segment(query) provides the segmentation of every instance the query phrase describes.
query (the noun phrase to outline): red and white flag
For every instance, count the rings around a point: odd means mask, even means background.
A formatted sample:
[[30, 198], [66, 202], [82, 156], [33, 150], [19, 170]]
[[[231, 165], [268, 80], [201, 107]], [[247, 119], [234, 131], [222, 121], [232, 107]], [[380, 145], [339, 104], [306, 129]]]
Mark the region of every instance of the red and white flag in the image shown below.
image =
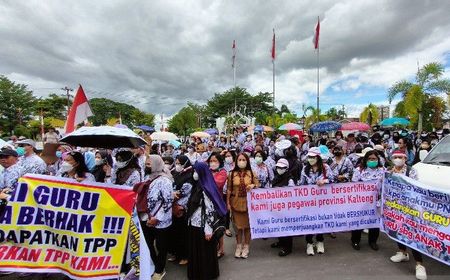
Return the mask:
[[276, 57], [275, 42], [276, 38], [275, 40], [275, 32], [273, 28], [273, 33], [272, 48], [271, 53], [272, 61], [274, 61]]
[[315, 26], [315, 31], [313, 39], [314, 48], [317, 49], [319, 48], [319, 42], [320, 26], [320, 20], [318, 16], [318, 21], [316, 27]]
[[81, 123], [86, 120], [90, 116], [94, 116], [91, 109], [87, 98], [81, 85], [80, 84], [76, 94], [72, 105], [69, 111], [65, 127], [65, 132], [66, 134], [74, 131], [77, 125]]
[[233, 40], [232, 51], [233, 52], [232, 59], [232, 68], [236, 67], [235, 66], [236, 52], [236, 45], [235, 40]]

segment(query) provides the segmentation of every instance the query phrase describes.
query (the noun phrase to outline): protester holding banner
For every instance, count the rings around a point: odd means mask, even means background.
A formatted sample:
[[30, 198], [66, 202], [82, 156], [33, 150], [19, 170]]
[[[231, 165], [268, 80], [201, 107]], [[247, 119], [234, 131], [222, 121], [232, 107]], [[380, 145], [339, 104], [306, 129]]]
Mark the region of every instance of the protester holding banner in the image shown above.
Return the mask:
[[[389, 171], [393, 174], [399, 174], [404, 175], [413, 179], [417, 181], [417, 174], [414, 168], [411, 167], [406, 164], [407, 159], [407, 155], [403, 151], [399, 150], [395, 150], [392, 154], [392, 160], [394, 167]], [[420, 280], [427, 279], [426, 269], [423, 265], [423, 258], [421, 253], [416, 250], [411, 249], [413, 257], [416, 262], [416, 278]], [[405, 262], [409, 261], [409, 254], [405, 251], [407, 250], [407, 246], [401, 243], [397, 242], [399, 250], [394, 256], [390, 257], [390, 260], [395, 263]]]
[[268, 158], [263, 150], [255, 152], [255, 165], [253, 169], [260, 183], [262, 188], [271, 188], [272, 184], [271, 183], [274, 177], [274, 175], [273, 170], [266, 165], [265, 162]]
[[168, 246], [168, 228], [172, 223], [173, 183], [171, 174], [166, 170], [162, 158], [158, 155], [150, 155], [146, 161], [146, 170], [148, 174], [148, 180], [150, 183], [148, 187], [147, 202], [148, 211], [145, 215], [141, 215], [142, 227], [147, 244], [149, 246], [151, 257], [155, 266], [155, 272], [151, 280], [158, 280], [163, 278], [166, 273], [165, 270]]
[[22, 170], [18, 164], [18, 156], [17, 152], [11, 149], [7, 148], [3, 148], [0, 152], [0, 164], [4, 169], [2, 173], [0, 173], [0, 190], [7, 189], [13, 191], [16, 187], [18, 180], [22, 174]]
[[[381, 181], [384, 175], [385, 169], [382, 164], [380, 158], [378, 151], [374, 150], [370, 150], [365, 153], [363, 158], [359, 167], [355, 168], [352, 178], [352, 182], [364, 181], [377, 180]], [[379, 248], [377, 242], [379, 236], [380, 230], [379, 228], [370, 228], [368, 237], [369, 241], [369, 245], [373, 250], [377, 251]], [[361, 236], [362, 230], [353, 230], [352, 233], [351, 240], [353, 249], [360, 250], [360, 246]]]
[[336, 182], [340, 183], [345, 182], [349, 182], [353, 173], [353, 169], [354, 169], [352, 162], [346, 157], [344, 152], [341, 146], [338, 145], [334, 147], [333, 151], [333, 155], [334, 155], [332, 164], [330, 166], [331, 169]]
[[[303, 185], [315, 185], [322, 186], [329, 183], [333, 181], [333, 174], [329, 166], [322, 161], [320, 149], [318, 147], [314, 147], [309, 149], [307, 156], [307, 162], [305, 166], [302, 171], [301, 175], [300, 184]], [[314, 248], [313, 235], [306, 235], [306, 239], [307, 245], [306, 251], [307, 255], [312, 256], [314, 255]], [[316, 244], [317, 253], [322, 254], [325, 252], [324, 245], [324, 239], [323, 234], [317, 234], [316, 239], [317, 243]]]
[[213, 176], [207, 164], [199, 162], [194, 165], [195, 173], [194, 179], [196, 180], [191, 196], [188, 203], [189, 247], [188, 279], [196, 280], [199, 279], [204, 280], [217, 278], [219, 275], [219, 267], [217, 253], [217, 239], [214, 235], [213, 228], [217, 216], [225, 217], [227, 210], [225, 204], [217, 187]]
[[[294, 180], [292, 175], [289, 169], [289, 163], [286, 159], [280, 158], [276, 164], [276, 174], [271, 186], [276, 187], [284, 187], [288, 186], [291, 187], [295, 186]], [[271, 248], [281, 248], [278, 254], [281, 258], [282, 257], [286, 256], [292, 253], [293, 240], [293, 236], [288, 236], [284, 237], [279, 237], [277, 242], [271, 244]]]
[[74, 179], [80, 182], [95, 182], [95, 178], [89, 171], [85, 163], [85, 158], [81, 153], [76, 151], [71, 151], [73, 152], [68, 153], [60, 167], [59, 172], [57, 176]]
[[232, 213], [233, 221], [237, 229], [236, 238], [237, 244], [235, 254], [235, 258], [248, 258], [249, 253], [250, 235], [250, 228], [247, 203], [247, 192], [254, 188], [259, 187], [259, 182], [255, 174], [252, 172], [249, 158], [244, 152], [238, 155], [235, 164], [235, 168], [228, 177], [227, 186], [227, 198], [228, 208]]

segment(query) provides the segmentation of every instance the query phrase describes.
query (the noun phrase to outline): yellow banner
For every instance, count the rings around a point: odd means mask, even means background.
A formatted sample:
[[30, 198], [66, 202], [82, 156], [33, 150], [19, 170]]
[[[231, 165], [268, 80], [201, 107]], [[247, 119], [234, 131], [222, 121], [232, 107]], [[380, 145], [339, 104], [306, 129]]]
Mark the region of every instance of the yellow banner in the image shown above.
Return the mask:
[[108, 279], [118, 276], [126, 247], [132, 209], [135, 203], [135, 193], [127, 187], [97, 183], [79, 183], [74, 180], [47, 176], [29, 174], [21, 178], [4, 211], [0, 216], [0, 271], [21, 272], [58, 272], [63, 273], [74, 279]]

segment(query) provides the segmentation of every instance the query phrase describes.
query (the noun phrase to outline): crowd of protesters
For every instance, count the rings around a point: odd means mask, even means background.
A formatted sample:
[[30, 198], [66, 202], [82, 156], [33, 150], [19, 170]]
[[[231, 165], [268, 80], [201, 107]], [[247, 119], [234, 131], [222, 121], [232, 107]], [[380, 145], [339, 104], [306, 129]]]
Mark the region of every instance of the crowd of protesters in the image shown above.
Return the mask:
[[[74, 179], [79, 182], [102, 182], [128, 186], [137, 192], [137, 210], [155, 269], [152, 279], [162, 279], [166, 274], [166, 261], [176, 262], [180, 265], [187, 266], [187, 279], [216, 279], [219, 275], [219, 259], [225, 255], [224, 238], [235, 236], [236, 244], [233, 256], [244, 260], [251, 256], [251, 237], [246, 194], [254, 188], [270, 188], [303, 185], [315, 185], [322, 186], [333, 183], [381, 180], [385, 171], [407, 175], [412, 178], [418, 177], [412, 165], [422, 160], [425, 151], [429, 151], [448, 131], [444, 129], [443, 136], [436, 133], [411, 133], [406, 130], [395, 131], [355, 132], [344, 135], [341, 131], [313, 135], [303, 134], [290, 136], [274, 133], [254, 133], [238, 126], [231, 134], [214, 135], [205, 139], [190, 137], [177, 148], [168, 143], [153, 143], [152, 147], [121, 148], [109, 150], [71, 146], [63, 143], [59, 144], [53, 161], [44, 160], [38, 155], [34, 140], [12, 138], [0, 152], [0, 197], [3, 207], [14, 190], [20, 177], [28, 173], [49, 175]], [[306, 254], [310, 256], [326, 253], [324, 234], [306, 235]], [[281, 237], [270, 246], [277, 249], [280, 257], [288, 256], [293, 250], [293, 237]], [[413, 250], [417, 279], [426, 279], [426, 273], [421, 254]], [[379, 228], [370, 228], [368, 232], [368, 244], [371, 249], [378, 250]], [[409, 261], [409, 256], [404, 245], [398, 243], [399, 251], [390, 258], [392, 262]], [[360, 251], [361, 230], [351, 232], [351, 247]], [[45, 136], [47, 141], [58, 143], [58, 136], [52, 131]], [[223, 221], [224, 235], [216, 234], [217, 220]], [[125, 275], [130, 268], [125, 264], [122, 268]]]

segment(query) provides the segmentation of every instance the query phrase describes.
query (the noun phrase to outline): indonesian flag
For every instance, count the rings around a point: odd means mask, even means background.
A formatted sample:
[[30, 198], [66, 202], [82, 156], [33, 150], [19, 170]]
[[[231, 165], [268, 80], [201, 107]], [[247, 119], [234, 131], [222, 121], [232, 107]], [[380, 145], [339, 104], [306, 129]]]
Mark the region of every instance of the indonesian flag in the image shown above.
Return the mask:
[[313, 39], [314, 48], [317, 49], [319, 48], [319, 41], [320, 25], [320, 21], [318, 16], [318, 21], [315, 29], [315, 33]]
[[236, 45], [235, 40], [233, 40], [232, 49], [233, 54], [232, 57], [232, 68], [236, 67], [235, 66], [236, 52]]
[[273, 28], [273, 33], [272, 48], [271, 53], [272, 61], [274, 61], [276, 57], [275, 44], [275, 32]]
[[69, 111], [65, 127], [65, 132], [66, 134], [74, 131], [77, 125], [81, 123], [86, 120], [89, 116], [93, 116], [93, 114], [89, 104], [87, 98], [81, 85], [80, 84], [76, 94], [72, 105]]

